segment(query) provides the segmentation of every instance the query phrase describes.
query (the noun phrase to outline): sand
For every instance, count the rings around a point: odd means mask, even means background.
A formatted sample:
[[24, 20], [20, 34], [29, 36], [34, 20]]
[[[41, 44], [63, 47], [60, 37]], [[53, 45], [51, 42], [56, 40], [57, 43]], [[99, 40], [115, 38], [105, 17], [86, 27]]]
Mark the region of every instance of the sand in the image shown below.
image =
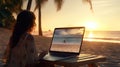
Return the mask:
[[[102, 67], [120, 67], [120, 43], [116, 43], [102, 42], [85, 41], [84, 41], [82, 45], [82, 48], [81, 53], [86, 53], [98, 55], [102, 55], [107, 57], [107, 60], [104, 62], [97, 63]], [[35, 44], [36, 42], [36, 47], [39, 53], [40, 52], [43, 50], [48, 50], [50, 46], [51, 38], [49, 37], [43, 37], [35, 35], [34, 34]], [[0, 57], [1, 59], [3, 54], [9, 39], [10, 35], [11, 35], [11, 31], [8, 31], [10, 30], [0, 28]], [[86, 66], [81, 66], [84, 67]]]
[[[87, 41], [84, 41], [82, 45], [82, 48], [81, 53], [93, 54], [97, 55], [101, 55], [106, 56], [107, 60], [104, 62], [97, 63], [102, 67], [120, 67], [120, 43], [116, 43], [102, 42], [97, 42], [89, 41], [91, 42]], [[39, 46], [40, 49], [48, 50], [50, 43], [51, 38], [36, 36], [35, 35], [36, 43], [37, 41], [36, 45], [37, 44], [36, 46]], [[42, 42], [41, 44], [39, 43]]]

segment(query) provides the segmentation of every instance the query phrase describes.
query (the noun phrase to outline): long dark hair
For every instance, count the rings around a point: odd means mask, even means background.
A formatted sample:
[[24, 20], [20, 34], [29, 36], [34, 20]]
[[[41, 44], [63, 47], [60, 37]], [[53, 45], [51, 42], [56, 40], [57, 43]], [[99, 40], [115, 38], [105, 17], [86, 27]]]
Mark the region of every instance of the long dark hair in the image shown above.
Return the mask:
[[17, 44], [21, 36], [25, 33], [32, 31], [33, 28], [35, 24], [35, 17], [34, 13], [26, 10], [25, 10], [21, 12], [20, 12], [17, 17], [16, 23], [14, 27], [12, 35], [10, 40], [12, 44], [10, 44], [11, 48], [14, 48]]

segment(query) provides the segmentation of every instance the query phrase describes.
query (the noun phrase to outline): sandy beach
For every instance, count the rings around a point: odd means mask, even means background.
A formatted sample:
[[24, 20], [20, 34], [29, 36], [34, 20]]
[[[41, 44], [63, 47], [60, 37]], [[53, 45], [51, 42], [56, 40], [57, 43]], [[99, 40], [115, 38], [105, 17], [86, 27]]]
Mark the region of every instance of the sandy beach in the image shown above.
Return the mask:
[[[120, 43], [116, 43], [102, 42], [85, 41], [84, 41], [82, 45], [82, 49], [81, 53], [93, 54], [98, 55], [102, 55], [107, 57], [107, 60], [104, 62], [97, 63], [102, 67], [120, 67]], [[51, 38], [49, 37], [43, 37], [36, 35], [34, 35], [36, 46], [36, 47], [39, 53], [40, 52], [43, 50], [48, 50], [50, 46]], [[0, 57], [1, 59], [3, 54], [9, 39], [10, 35], [11, 35], [11, 31], [8, 31], [10, 30], [0, 28]], [[82, 67], [84, 67], [83, 65]]]
[[[97, 55], [101, 55], [106, 56], [107, 60], [104, 62], [97, 63], [102, 67], [120, 67], [120, 52], [119, 54], [120, 51], [119, 46], [120, 48], [120, 43], [116, 43], [102, 42], [98, 42], [88, 41], [84, 41], [82, 45], [82, 48], [81, 53], [92, 54]], [[35, 46], [39, 46], [39, 49], [46, 50], [48, 50], [50, 43], [51, 38], [42, 37], [38, 36], [35, 36], [36, 42], [37, 45]], [[46, 40], [48, 41], [45, 41]], [[40, 43], [41, 42], [43, 43]]]

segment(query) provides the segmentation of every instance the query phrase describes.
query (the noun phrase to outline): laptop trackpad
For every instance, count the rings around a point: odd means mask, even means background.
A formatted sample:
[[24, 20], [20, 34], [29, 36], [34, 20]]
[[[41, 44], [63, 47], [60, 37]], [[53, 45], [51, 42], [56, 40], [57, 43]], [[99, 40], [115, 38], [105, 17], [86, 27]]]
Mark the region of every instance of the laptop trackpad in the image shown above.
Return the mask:
[[51, 55], [47, 55], [42, 59], [49, 61], [55, 61], [64, 59], [66, 57], [60, 57]]

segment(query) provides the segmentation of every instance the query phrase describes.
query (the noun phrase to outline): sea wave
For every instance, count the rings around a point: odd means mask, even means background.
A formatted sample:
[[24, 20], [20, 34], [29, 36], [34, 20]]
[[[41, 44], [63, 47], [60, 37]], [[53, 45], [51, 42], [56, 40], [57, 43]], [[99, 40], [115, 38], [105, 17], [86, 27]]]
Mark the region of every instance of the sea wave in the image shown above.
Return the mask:
[[93, 38], [85, 37], [85, 39], [94, 39], [105, 40], [113, 40], [120, 41], [120, 38], [117, 37], [113, 38], [99, 38], [95, 37]]
[[103, 42], [107, 42], [116, 43], [120, 43], [120, 38], [89, 38], [85, 37], [84, 40], [86, 41], [90, 41]]
[[[91, 41], [96, 41], [107, 42], [111, 42], [120, 43], [120, 31], [86, 31], [84, 35], [84, 40]], [[47, 31], [49, 32], [44, 32], [44, 36], [51, 37], [52, 37], [53, 33], [54, 32], [51, 32]]]

